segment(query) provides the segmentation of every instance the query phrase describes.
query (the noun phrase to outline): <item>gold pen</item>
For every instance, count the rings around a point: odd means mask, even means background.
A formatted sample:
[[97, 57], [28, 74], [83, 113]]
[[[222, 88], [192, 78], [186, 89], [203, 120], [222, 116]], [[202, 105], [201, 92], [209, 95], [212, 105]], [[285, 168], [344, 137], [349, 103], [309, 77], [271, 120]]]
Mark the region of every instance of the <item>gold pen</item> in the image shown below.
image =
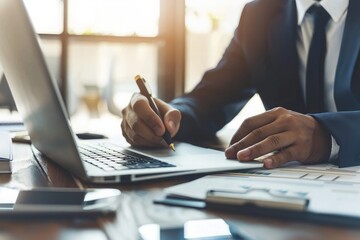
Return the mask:
[[[150, 106], [155, 113], [162, 119], [160, 112], [152, 96], [152, 93], [149, 87], [144, 78], [143, 79], [140, 75], [136, 75], [135, 78], [137, 84], [140, 90], [140, 93], [146, 97], [148, 99]], [[172, 150], [175, 151], [175, 147], [170, 135], [166, 128], [165, 127], [165, 132], [163, 136], [162, 136], [165, 141]]]

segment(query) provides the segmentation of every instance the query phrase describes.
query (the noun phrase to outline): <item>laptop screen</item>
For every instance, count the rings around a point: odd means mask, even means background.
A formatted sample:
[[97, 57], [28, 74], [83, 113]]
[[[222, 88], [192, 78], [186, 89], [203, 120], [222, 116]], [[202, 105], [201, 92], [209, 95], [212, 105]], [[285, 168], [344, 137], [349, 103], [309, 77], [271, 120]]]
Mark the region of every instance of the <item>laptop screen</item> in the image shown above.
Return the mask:
[[78, 153], [73, 132], [72, 132], [65, 108], [57, 85], [49, 71], [39, 44], [39, 40], [35, 32], [22, 0], [0, 0], [0, 61], [7, 79], [16, 104], [31, 138], [32, 144], [42, 153], [67, 169], [79, 176], [85, 178], [86, 174]]

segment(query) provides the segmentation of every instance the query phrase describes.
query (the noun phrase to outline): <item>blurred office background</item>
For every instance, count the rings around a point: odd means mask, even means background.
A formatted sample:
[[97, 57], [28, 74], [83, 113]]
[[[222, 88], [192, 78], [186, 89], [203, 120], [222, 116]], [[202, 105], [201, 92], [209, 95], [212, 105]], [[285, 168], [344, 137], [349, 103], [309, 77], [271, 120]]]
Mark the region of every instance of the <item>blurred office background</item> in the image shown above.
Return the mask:
[[[138, 91], [133, 79], [136, 74], [140, 74], [146, 78], [151, 86], [155, 95], [165, 100], [169, 100], [191, 89], [201, 78], [204, 71], [215, 66], [223, 53], [231, 38], [238, 22], [243, 6], [250, 0], [89, 0], [24, 0], [36, 31], [40, 37], [43, 51], [53, 75], [57, 81], [70, 115], [74, 118], [85, 110], [87, 117], [98, 118], [107, 114], [119, 116], [123, 107], [127, 104], [133, 92]], [[4, 100], [0, 104], [3, 108], [8, 103]]]

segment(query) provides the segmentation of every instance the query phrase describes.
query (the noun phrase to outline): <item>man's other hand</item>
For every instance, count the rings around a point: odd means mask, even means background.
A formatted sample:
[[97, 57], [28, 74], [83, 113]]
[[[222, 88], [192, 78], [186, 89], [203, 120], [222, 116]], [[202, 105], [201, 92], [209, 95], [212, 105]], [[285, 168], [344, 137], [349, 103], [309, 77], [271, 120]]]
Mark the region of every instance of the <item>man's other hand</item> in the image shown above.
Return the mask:
[[179, 130], [180, 125], [181, 115], [180, 111], [174, 108], [168, 104], [158, 99], [154, 99], [163, 118], [162, 119], [152, 110], [146, 97], [136, 92], [132, 97], [129, 104], [122, 111], [122, 124], [121, 122], [122, 133], [125, 138], [131, 145], [141, 147], [152, 147], [167, 146], [162, 137], [165, 132], [165, 127], [173, 138]]
[[296, 160], [302, 163], [318, 163], [324, 161], [329, 157], [331, 148], [331, 137], [329, 132], [321, 126], [317, 120], [310, 116], [291, 111], [283, 108], [276, 108], [245, 120], [232, 138], [230, 145], [225, 152], [226, 157], [230, 159], [237, 159], [244, 162], [249, 161], [269, 153], [274, 152], [274, 154], [264, 159], [263, 162], [265, 168], [275, 168], [284, 164], [290, 161]]

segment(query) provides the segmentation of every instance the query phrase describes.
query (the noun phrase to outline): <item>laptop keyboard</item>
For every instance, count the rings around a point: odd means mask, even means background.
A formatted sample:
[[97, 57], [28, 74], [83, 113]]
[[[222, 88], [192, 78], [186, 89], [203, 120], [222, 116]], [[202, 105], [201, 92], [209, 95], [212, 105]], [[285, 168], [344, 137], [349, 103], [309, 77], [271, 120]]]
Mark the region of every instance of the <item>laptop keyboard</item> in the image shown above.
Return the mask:
[[98, 143], [94, 144], [84, 143], [79, 143], [79, 149], [81, 158], [86, 162], [102, 169], [106, 171], [123, 170], [128, 169], [138, 169], [155, 168], [174, 167], [176, 166], [144, 155], [143, 155], [127, 150], [109, 143]]

